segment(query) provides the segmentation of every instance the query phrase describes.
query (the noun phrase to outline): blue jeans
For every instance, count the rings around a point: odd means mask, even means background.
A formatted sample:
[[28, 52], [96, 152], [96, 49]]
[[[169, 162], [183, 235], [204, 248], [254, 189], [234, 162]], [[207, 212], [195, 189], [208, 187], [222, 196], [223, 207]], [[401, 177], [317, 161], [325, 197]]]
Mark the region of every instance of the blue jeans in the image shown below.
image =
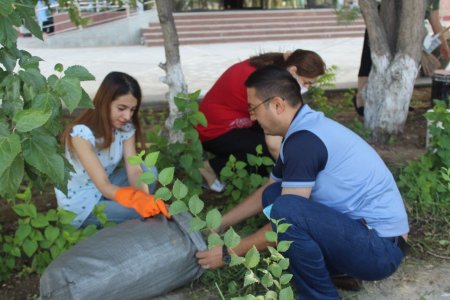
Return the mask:
[[[398, 246], [390, 239], [379, 237], [375, 231], [369, 228], [360, 220], [354, 220], [335, 210], [324, 205], [296, 195], [281, 195], [281, 183], [274, 183], [266, 188], [262, 197], [264, 207], [273, 203], [271, 218], [277, 220], [284, 218], [283, 222], [292, 224], [286, 232], [278, 236], [279, 241], [292, 241], [290, 248], [284, 255], [290, 259], [290, 271], [294, 277], [294, 284], [300, 299], [339, 299], [339, 295], [329, 276], [337, 274], [345, 274], [363, 280], [378, 280], [386, 278], [395, 272], [403, 259], [404, 255]], [[277, 230], [272, 223], [273, 231]]]
[[[96, 205], [105, 205], [104, 213], [106, 214], [109, 221], [116, 223], [121, 223], [128, 220], [142, 218], [133, 208], [128, 208], [123, 206], [117, 202], [113, 200], [102, 197]], [[118, 186], [123, 187], [130, 186], [125, 168], [119, 168], [112, 173], [109, 178], [111, 183]], [[101, 225], [99, 221], [92, 212], [84, 222], [83, 221], [82, 227], [86, 227], [88, 225], [93, 224], [98, 227]], [[156, 181], [149, 185], [149, 193], [152, 194], [154, 193], [156, 186]], [[151, 170], [146, 166], [141, 166], [144, 172]], [[152, 167], [151, 171], [156, 175], [158, 173], [156, 168]]]

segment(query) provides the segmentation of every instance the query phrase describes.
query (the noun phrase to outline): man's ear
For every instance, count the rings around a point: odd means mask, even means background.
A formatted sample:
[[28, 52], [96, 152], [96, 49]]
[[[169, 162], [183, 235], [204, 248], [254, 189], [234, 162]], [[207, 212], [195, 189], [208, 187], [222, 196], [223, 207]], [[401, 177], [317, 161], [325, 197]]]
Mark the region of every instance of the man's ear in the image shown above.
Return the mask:
[[285, 111], [285, 107], [286, 103], [285, 102], [282, 98], [278, 97], [275, 97], [273, 101], [274, 106], [275, 104], [276, 113], [279, 114], [283, 113]]

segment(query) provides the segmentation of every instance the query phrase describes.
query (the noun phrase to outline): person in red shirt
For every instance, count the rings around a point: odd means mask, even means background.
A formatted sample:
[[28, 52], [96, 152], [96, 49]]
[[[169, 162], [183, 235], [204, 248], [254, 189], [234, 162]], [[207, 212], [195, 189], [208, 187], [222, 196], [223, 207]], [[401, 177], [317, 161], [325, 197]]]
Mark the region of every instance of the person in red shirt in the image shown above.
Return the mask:
[[[232, 153], [238, 160], [245, 161], [248, 153], [256, 154], [256, 145], [263, 145], [263, 155], [277, 158], [282, 137], [266, 136], [260, 126], [250, 119], [250, 114], [248, 110], [247, 93], [244, 82], [255, 70], [269, 65], [273, 65], [285, 68], [296, 78], [302, 89], [302, 93], [306, 92], [309, 86], [314, 83], [317, 78], [325, 73], [326, 66], [321, 57], [313, 51], [298, 49], [292, 52], [274, 52], [261, 54], [235, 64], [225, 71], [206, 94], [200, 104], [199, 110], [204, 113], [207, 120], [207, 127], [200, 125], [197, 128], [204, 150], [213, 154], [213, 158], [204, 162], [204, 166], [200, 170], [210, 189], [221, 193], [225, 185], [218, 180], [218, 176]], [[266, 170], [261, 168], [258, 172], [262, 175], [266, 175]]]

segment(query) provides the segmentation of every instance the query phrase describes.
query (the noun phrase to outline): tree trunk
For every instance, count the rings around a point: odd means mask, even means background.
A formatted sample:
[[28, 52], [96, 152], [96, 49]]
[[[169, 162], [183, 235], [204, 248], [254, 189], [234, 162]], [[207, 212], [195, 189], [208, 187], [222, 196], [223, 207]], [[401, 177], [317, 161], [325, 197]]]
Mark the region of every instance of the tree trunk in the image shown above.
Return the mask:
[[365, 120], [365, 126], [371, 130], [374, 142], [383, 143], [387, 142], [390, 136], [402, 133], [407, 116], [410, 100], [413, 92], [415, 80], [418, 72], [424, 34], [423, 22], [424, 18], [425, 0], [382, 0], [379, 13], [377, 1], [371, 0], [360, 0], [359, 3], [368, 31], [371, 50], [372, 66], [367, 86], [364, 92], [365, 104], [364, 114]]
[[175, 96], [180, 93], [187, 93], [188, 91], [181, 65], [180, 58], [178, 37], [173, 16], [173, 10], [174, 4], [173, 0], [156, 0], [156, 6], [163, 35], [166, 63], [158, 65], [166, 72], [166, 76], [161, 80], [169, 86], [169, 90], [166, 96], [166, 98], [169, 104], [169, 116], [165, 123], [170, 133], [170, 141], [173, 142], [182, 141], [183, 137], [182, 133], [178, 131], [176, 132], [172, 129], [174, 121], [178, 116], [179, 112], [175, 104], [174, 99]]

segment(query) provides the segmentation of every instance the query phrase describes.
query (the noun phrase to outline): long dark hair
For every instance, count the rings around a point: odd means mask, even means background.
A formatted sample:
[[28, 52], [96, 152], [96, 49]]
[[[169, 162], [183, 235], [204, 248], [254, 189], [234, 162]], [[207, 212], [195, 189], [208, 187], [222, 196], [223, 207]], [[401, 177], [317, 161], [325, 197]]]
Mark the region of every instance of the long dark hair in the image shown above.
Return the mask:
[[110, 118], [111, 103], [119, 97], [124, 95], [131, 94], [137, 99], [137, 105], [131, 120], [136, 130], [136, 141], [139, 141], [143, 148], [145, 145], [140, 125], [138, 113], [142, 100], [142, 96], [141, 89], [136, 79], [125, 73], [119, 72], [110, 72], [103, 80], [93, 100], [95, 108], [85, 110], [68, 125], [63, 132], [60, 139], [62, 145], [65, 146], [68, 142], [69, 150], [73, 152], [73, 145], [70, 137], [70, 133], [75, 125], [80, 124], [84, 124], [92, 130], [96, 138], [103, 138], [103, 143], [96, 146], [102, 149], [109, 148], [114, 139], [113, 130]]
[[256, 56], [250, 57], [249, 61], [251, 65], [257, 69], [272, 65], [287, 69], [289, 67], [294, 65], [297, 69], [297, 75], [311, 78], [315, 78], [324, 74], [326, 69], [326, 65], [320, 56], [316, 52], [302, 49], [297, 49], [288, 56], [286, 60], [284, 57], [284, 53], [276, 52], [272, 52], [261, 54]]

